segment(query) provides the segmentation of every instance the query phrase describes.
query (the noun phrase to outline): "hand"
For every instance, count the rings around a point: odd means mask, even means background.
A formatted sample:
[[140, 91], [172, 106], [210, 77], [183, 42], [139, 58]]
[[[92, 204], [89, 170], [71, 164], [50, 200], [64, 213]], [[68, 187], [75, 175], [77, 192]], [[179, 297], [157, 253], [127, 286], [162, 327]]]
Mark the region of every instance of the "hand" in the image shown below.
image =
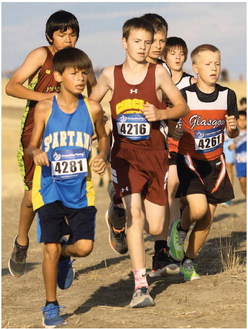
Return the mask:
[[48, 158], [47, 153], [39, 149], [33, 151], [33, 158], [35, 165], [40, 165], [38, 166], [46, 165], [48, 167], [50, 166]]
[[237, 131], [238, 127], [237, 129], [237, 121], [234, 115], [228, 116], [229, 115], [225, 115], [226, 123], [227, 127], [227, 131]]
[[162, 110], [159, 109], [154, 106], [155, 105], [149, 104], [144, 104], [143, 107], [143, 109], [141, 110], [145, 117], [149, 122], [158, 121], [164, 120], [163, 119], [162, 114]]
[[92, 170], [101, 176], [103, 176], [104, 173], [106, 169], [106, 161], [99, 155], [98, 155], [92, 160], [91, 165]]
[[182, 127], [176, 126], [172, 136], [173, 140], [178, 141], [179, 141], [181, 137], [182, 137], [184, 133], [184, 129]]

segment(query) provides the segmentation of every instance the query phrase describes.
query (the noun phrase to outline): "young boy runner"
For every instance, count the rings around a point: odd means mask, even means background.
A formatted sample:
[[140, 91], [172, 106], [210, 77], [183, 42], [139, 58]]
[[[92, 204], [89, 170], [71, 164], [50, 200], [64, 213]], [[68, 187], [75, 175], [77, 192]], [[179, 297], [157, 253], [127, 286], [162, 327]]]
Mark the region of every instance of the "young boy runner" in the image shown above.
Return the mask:
[[[160, 130], [160, 120], [178, 118], [187, 114], [188, 108], [180, 93], [173, 83], [166, 70], [162, 65], [151, 64], [146, 61], [152, 43], [154, 32], [152, 25], [142, 18], [134, 18], [124, 22], [122, 42], [127, 57], [122, 65], [111, 66], [104, 69], [91, 95], [93, 99], [100, 101], [109, 90], [113, 93], [110, 101], [114, 142], [111, 153], [111, 163], [112, 175], [117, 197], [121, 197], [126, 209], [127, 223], [127, 234], [128, 248], [132, 264], [135, 283], [134, 293], [130, 306], [135, 307], [153, 306], [154, 302], [149, 292], [146, 276], [145, 253], [143, 232], [144, 228], [152, 234], [159, 234], [163, 228], [166, 198], [166, 185], [168, 165], [168, 155], [165, 149], [165, 139]], [[163, 109], [162, 101], [158, 97], [160, 90], [168, 95], [174, 107]]]
[[[168, 218], [165, 222], [165, 226], [162, 234], [156, 238], [161, 240], [155, 240], [155, 252], [156, 250], [156, 244], [165, 244], [164, 249], [160, 248], [153, 257], [153, 267], [150, 276], [155, 277], [168, 274], [177, 274], [179, 271], [178, 263], [171, 259], [169, 252], [169, 248], [167, 245], [167, 239], [169, 231], [169, 227], [174, 220], [180, 218], [180, 198], [174, 198], [179, 184], [179, 181], [177, 172], [176, 161], [178, 149], [178, 140], [175, 140], [176, 136], [168, 136], [167, 140], [169, 151], [169, 158], [168, 189], [168, 201], [169, 209], [167, 213]], [[172, 79], [176, 86], [180, 90], [196, 82], [196, 79], [191, 75], [183, 71], [183, 66], [187, 59], [188, 51], [187, 45], [183, 39], [176, 37], [170, 37], [166, 40], [166, 44], [163, 51], [162, 57], [168, 66], [172, 75]], [[179, 127], [177, 131], [181, 128]]]
[[247, 169], [246, 165], [247, 159], [247, 138], [246, 125], [247, 127], [246, 116], [247, 118], [246, 110], [241, 110], [237, 113], [239, 114], [238, 123], [239, 128], [240, 132], [239, 136], [233, 140], [233, 143], [228, 147], [232, 150], [235, 150], [235, 161], [236, 173], [240, 184], [241, 190], [243, 193], [245, 197], [246, 195], [246, 188], [247, 184], [246, 183]]
[[[108, 226], [109, 232], [109, 242], [111, 247], [116, 253], [121, 254], [125, 254], [128, 250], [125, 227], [126, 225], [126, 213], [122, 202], [120, 198], [116, 198], [115, 193], [113, 182], [110, 182], [108, 189], [108, 191], [111, 201], [109, 206], [106, 212], [105, 218]], [[165, 46], [167, 33], [168, 29], [168, 25], [164, 18], [157, 14], [153, 13], [147, 13], [140, 17], [149, 22], [153, 27], [155, 31], [153, 41], [146, 61], [155, 64], [159, 63], [160, 64], [164, 63], [160, 58], [163, 50]], [[156, 263], [158, 261], [156, 257]], [[162, 246], [159, 250], [163, 248]]]
[[[185, 131], [179, 143], [177, 166], [180, 184], [177, 193], [187, 205], [183, 211], [181, 220], [177, 220], [172, 224], [169, 242], [171, 256], [176, 260], [181, 261], [180, 272], [186, 281], [200, 278], [194, 268], [194, 261], [209, 233], [215, 210], [218, 204], [234, 198], [233, 189], [226, 171], [225, 160], [223, 152], [223, 134], [225, 127], [229, 137], [234, 138], [238, 136], [239, 132], [236, 118], [238, 118], [237, 103], [235, 92], [229, 88], [223, 87], [216, 83], [219, 77], [221, 68], [221, 53], [214, 45], [204, 44], [195, 48], [191, 54], [193, 72], [197, 75], [197, 83], [185, 88], [181, 91], [190, 109], [189, 114], [182, 119], [182, 126]], [[184, 242], [191, 223], [195, 223], [190, 235], [187, 249], [184, 254]]]
[[[79, 37], [79, 25], [75, 16], [67, 11], [60, 10], [52, 14], [47, 21], [46, 26], [46, 36], [49, 46], [40, 47], [35, 49], [28, 54], [23, 64], [16, 71], [9, 81], [6, 87], [6, 93], [11, 96], [28, 100], [22, 120], [21, 125], [20, 147], [18, 153], [18, 162], [24, 183], [24, 195], [21, 203], [18, 233], [14, 240], [14, 248], [8, 262], [9, 271], [14, 276], [19, 277], [25, 273], [27, 251], [29, 244], [28, 233], [35, 215], [31, 202], [32, 184], [34, 169], [34, 161], [27, 156], [26, 150], [29, 143], [33, 127], [33, 118], [34, 108], [37, 102], [46, 98], [51, 95], [55, 95], [59, 90], [59, 85], [53, 76], [52, 67], [52, 59], [54, 54], [59, 50], [68, 47], [74, 47]], [[89, 93], [96, 80], [92, 68], [89, 69], [87, 87]], [[23, 85], [27, 79], [29, 83], [28, 88]]]
[[[44, 244], [43, 263], [43, 272], [46, 294], [46, 303], [43, 309], [43, 325], [53, 327], [66, 323], [60, 315], [60, 307], [57, 301], [56, 292], [59, 259], [63, 262], [63, 258], [78, 257], [84, 257], [90, 254], [93, 248], [95, 228], [95, 218], [96, 210], [94, 206], [95, 197], [91, 173], [91, 168], [97, 173], [102, 175], [106, 167], [107, 139], [103, 122], [103, 111], [100, 104], [81, 95], [87, 83], [87, 75], [92, 63], [84, 52], [76, 48], [67, 48], [56, 52], [53, 58], [53, 67], [55, 80], [60, 84], [61, 90], [59, 94], [39, 102], [36, 106], [34, 116], [34, 125], [30, 143], [26, 153], [33, 159], [36, 166], [34, 176], [34, 181], [32, 195], [33, 208], [37, 211], [40, 219], [41, 240]], [[96, 131], [100, 153], [91, 161], [91, 147], [92, 137]], [[63, 236], [63, 225], [65, 218], [71, 232], [69, 241], [61, 240]]]

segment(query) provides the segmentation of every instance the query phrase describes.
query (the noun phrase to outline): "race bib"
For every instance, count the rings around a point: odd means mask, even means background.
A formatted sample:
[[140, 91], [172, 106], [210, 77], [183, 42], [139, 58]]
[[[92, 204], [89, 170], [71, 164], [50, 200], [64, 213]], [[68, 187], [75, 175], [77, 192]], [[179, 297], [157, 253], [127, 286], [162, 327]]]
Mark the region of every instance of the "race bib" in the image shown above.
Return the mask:
[[222, 129], [223, 128], [219, 127], [218, 128], [206, 130], [194, 130], [195, 148], [196, 152], [201, 153], [205, 153], [210, 152], [218, 148], [222, 145]]
[[149, 122], [145, 119], [144, 115], [140, 113], [134, 113], [130, 114], [122, 114], [118, 115], [117, 120], [117, 128], [119, 135], [121, 135], [131, 140], [136, 141], [149, 139], [150, 135], [150, 126]]
[[84, 178], [88, 173], [88, 169], [86, 153], [83, 149], [63, 149], [61, 150], [57, 150], [53, 152], [52, 156], [53, 160], [51, 161], [52, 175], [55, 180], [59, 180], [76, 178], [77, 176], [82, 175]]

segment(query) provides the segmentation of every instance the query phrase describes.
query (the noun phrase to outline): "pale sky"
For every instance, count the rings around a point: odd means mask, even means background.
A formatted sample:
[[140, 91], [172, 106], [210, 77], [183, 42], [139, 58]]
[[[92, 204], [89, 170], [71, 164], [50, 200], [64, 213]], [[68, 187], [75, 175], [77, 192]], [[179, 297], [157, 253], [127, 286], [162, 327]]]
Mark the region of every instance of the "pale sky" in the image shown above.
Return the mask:
[[[125, 53], [121, 45], [122, 26], [127, 19], [147, 13], [157, 13], [165, 18], [169, 26], [168, 36], [175, 36], [183, 38], [187, 44], [190, 53], [195, 47], [203, 43], [210, 43], [218, 47], [222, 53], [222, 69], [228, 69], [231, 79], [238, 79], [241, 74], [246, 79], [246, 26], [247, 6], [245, 2], [127, 2], [61, 2], [1, 2], [2, 8], [2, 71], [15, 69], [22, 64], [25, 57], [32, 49], [47, 44], [45, 37], [45, 25], [49, 16], [56, 11], [61, 9], [69, 11], [77, 17], [80, 25], [80, 37], [76, 46], [84, 50], [92, 60], [94, 68], [101, 68], [111, 65], [123, 63]], [[185, 63], [185, 70], [192, 74], [190, 59]]]

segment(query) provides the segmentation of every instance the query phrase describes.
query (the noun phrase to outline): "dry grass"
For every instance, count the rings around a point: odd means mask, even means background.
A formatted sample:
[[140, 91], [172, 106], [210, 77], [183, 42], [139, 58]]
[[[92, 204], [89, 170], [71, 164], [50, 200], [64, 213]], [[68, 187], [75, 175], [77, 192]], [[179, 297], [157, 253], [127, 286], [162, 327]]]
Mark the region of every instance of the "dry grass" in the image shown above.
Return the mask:
[[224, 272], [228, 272], [231, 275], [236, 275], [244, 271], [246, 267], [245, 263], [245, 259], [246, 258], [242, 257], [242, 253], [239, 252], [237, 247], [235, 247], [236, 243], [234, 243], [234, 241], [232, 237], [223, 238], [221, 237], [219, 238], [218, 249], [219, 253], [221, 262], [222, 269]]

